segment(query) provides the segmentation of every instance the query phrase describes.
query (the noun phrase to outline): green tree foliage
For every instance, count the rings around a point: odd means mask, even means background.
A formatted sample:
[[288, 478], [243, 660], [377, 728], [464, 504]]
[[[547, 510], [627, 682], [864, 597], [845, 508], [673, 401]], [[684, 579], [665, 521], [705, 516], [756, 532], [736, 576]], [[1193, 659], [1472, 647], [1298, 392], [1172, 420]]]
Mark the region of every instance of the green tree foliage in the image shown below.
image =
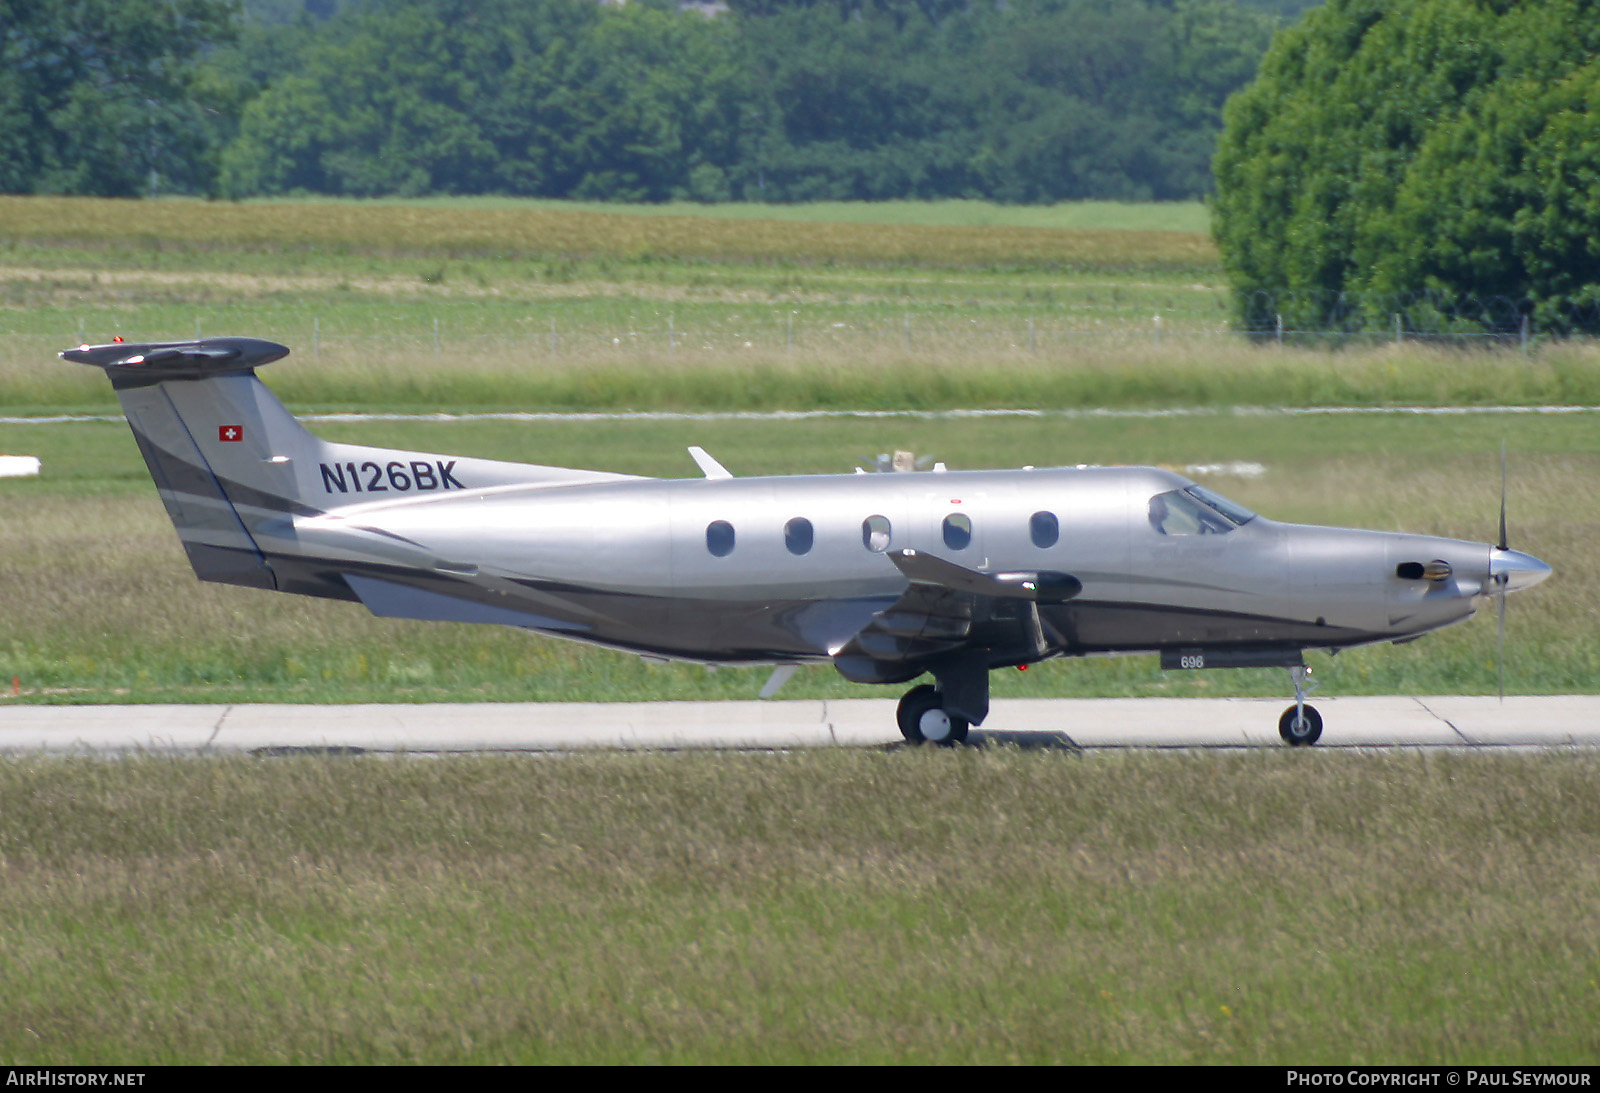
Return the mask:
[[202, 189], [210, 182], [218, 116], [199, 57], [211, 46], [232, 36], [237, 0], [0, 0], [0, 192], [134, 195], [156, 184], [184, 189]]
[[1272, 325], [1274, 307], [1293, 325], [1314, 328], [1380, 320], [1420, 293], [1450, 306], [1463, 297], [1508, 297], [1545, 330], [1567, 329], [1600, 300], [1600, 0], [1548, 0], [1532, 5], [1500, 0], [1334, 0], [1276, 38], [1253, 85], [1230, 100], [1216, 162], [1215, 232], [1244, 323], [1260, 330]]
[[156, 173], [163, 187], [246, 195], [308, 192], [355, 195], [496, 193], [623, 200], [795, 200], [967, 197], [1038, 203], [1077, 198], [1178, 199], [1204, 194], [1224, 99], [1249, 79], [1276, 20], [1242, 6], [1259, 0], [735, 0], [719, 15], [661, 0], [606, 6], [591, 0], [245, 0], [235, 33], [236, 0], [0, 0], [0, 190], [137, 194]]
[[[626, 200], [700, 199], [795, 200], [983, 196], [1015, 201], [1051, 201], [1079, 197], [1187, 198], [1205, 192], [1222, 101], [1249, 78], [1274, 24], [1223, 0], [733, 0], [731, 15], [708, 19], [664, 2], [603, 9], [589, 0], [396, 0], [387, 4], [347, 4], [275, 72], [243, 112], [237, 139], [223, 157], [225, 189], [237, 194], [307, 191], [359, 194], [497, 192]], [[242, 69], [263, 71], [258, 59], [302, 30], [292, 25], [249, 46]]]
[[1078, 198], [1175, 199], [1199, 195], [1209, 187], [1209, 162], [1226, 96], [1249, 80], [1274, 24], [1225, 0], [1014, 0], [1002, 5], [946, 0], [734, 0], [754, 69], [766, 75], [755, 147], [744, 159], [756, 167], [758, 195], [773, 200], [972, 196], [1036, 203]]
[[306, 191], [354, 194], [503, 193], [659, 201], [674, 196], [726, 196], [725, 170], [734, 154], [744, 88], [732, 25], [635, 6], [609, 12], [581, 0], [418, 0], [336, 18], [308, 47], [293, 70], [279, 76], [244, 109], [238, 138], [223, 155], [223, 188], [236, 194]]

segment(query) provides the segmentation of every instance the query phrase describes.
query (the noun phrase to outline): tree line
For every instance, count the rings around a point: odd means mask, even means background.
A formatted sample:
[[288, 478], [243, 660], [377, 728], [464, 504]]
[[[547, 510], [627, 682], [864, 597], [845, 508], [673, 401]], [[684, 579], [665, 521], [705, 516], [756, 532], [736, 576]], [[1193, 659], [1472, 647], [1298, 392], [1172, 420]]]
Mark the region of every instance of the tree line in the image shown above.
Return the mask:
[[1297, 0], [734, 0], [696, 7], [657, 0], [605, 6], [589, 0], [254, 0], [232, 0], [0, 0], [0, 191], [131, 195], [167, 190], [231, 197], [309, 193], [348, 195], [500, 194], [624, 201], [788, 201], [972, 197], [1017, 203], [1085, 199], [1186, 199], [1207, 193], [1223, 102], [1251, 79], [1275, 29]]
[[[1276, 38], [1255, 81], [1229, 103], [1217, 158], [1213, 229], [1236, 299], [1238, 322], [1248, 329], [1271, 330], [1279, 323], [1308, 331], [1384, 325], [1403, 311], [1405, 328], [1600, 334], [1600, 0], [1543, 0], [1535, 5], [1492, 0], [1331, 0]], [[1480, 301], [1510, 301], [1512, 306], [1485, 310]]]

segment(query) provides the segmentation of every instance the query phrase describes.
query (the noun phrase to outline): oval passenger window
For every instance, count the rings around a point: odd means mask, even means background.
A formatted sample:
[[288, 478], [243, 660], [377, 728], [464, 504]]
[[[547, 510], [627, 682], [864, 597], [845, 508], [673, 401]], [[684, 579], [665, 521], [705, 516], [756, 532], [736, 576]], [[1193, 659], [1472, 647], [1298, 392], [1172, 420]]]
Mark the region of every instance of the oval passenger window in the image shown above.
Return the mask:
[[812, 549], [814, 538], [813, 524], [807, 518], [794, 518], [787, 522], [784, 529], [785, 544], [790, 553], [797, 555], [804, 555]]
[[708, 525], [706, 531], [706, 543], [708, 551], [715, 557], [725, 557], [733, 551], [735, 543], [735, 532], [733, 526], [725, 521], [717, 520]]
[[1054, 546], [1059, 538], [1059, 521], [1055, 514], [1047, 511], [1039, 511], [1030, 516], [1030, 534], [1033, 544], [1040, 548], [1048, 548]]
[[891, 528], [889, 520], [885, 517], [880, 515], [874, 515], [866, 519], [863, 523], [863, 544], [869, 550], [875, 552], [883, 552], [889, 547], [891, 540]]
[[946, 517], [943, 523], [943, 538], [946, 545], [953, 550], [964, 550], [970, 545], [972, 537], [972, 520], [964, 514], [957, 513]]

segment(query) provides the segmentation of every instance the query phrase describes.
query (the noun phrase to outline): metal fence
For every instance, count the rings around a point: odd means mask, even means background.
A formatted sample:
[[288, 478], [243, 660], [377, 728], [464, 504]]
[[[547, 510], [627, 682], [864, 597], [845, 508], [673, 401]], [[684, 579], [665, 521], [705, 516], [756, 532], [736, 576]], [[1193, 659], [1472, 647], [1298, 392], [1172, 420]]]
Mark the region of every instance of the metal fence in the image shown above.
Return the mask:
[[1256, 292], [1243, 299], [1233, 328], [1254, 339], [1339, 341], [1387, 339], [1464, 344], [1515, 343], [1525, 348], [1531, 339], [1600, 336], [1600, 290], [1572, 298], [1536, 300], [1525, 296], [1454, 294], [1427, 291], [1397, 294], [1313, 291], [1294, 292]]
[[142, 329], [130, 324], [110, 332], [81, 325], [58, 333], [0, 331], [0, 361], [45, 360], [66, 347], [119, 334], [128, 341], [170, 341], [215, 334], [243, 334], [283, 342], [301, 358], [331, 355], [515, 353], [524, 357], [592, 356], [598, 353], [665, 355], [752, 351], [766, 354], [975, 352], [1065, 355], [1096, 347], [1224, 346], [1248, 343], [1324, 347], [1392, 342], [1529, 349], [1532, 344], [1553, 339], [1600, 336], [1600, 300], [1534, 301], [1507, 297], [1363, 296], [1355, 294], [1261, 293], [1248, 299], [1243, 320], [1228, 320], [1215, 295], [1203, 307], [1073, 306], [1038, 318], [982, 312], [932, 315], [910, 312], [896, 318], [810, 317], [798, 311], [734, 320], [695, 316], [686, 321], [670, 314], [624, 325], [565, 325], [557, 319], [530, 315], [509, 323], [459, 322], [449, 319], [332, 324], [315, 317], [296, 322], [242, 320], [234, 315], [201, 316], [182, 328]]

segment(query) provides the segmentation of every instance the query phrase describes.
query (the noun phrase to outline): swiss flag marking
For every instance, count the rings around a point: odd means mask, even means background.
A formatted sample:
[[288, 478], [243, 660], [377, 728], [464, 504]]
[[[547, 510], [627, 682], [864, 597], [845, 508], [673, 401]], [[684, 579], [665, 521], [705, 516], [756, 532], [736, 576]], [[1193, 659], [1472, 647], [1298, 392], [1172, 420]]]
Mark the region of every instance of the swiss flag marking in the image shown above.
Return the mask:
[[222, 442], [238, 442], [243, 440], [243, 430], [241, 425], [219, 425], [218, 430], [218, 439]]

